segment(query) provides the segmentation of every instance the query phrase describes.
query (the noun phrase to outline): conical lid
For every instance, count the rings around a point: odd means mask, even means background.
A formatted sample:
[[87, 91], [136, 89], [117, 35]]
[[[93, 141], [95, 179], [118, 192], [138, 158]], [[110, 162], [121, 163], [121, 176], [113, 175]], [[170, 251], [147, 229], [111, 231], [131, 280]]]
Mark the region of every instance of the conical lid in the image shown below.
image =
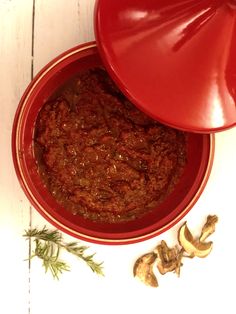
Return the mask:
[[223, 130], [236, 125], [236, 0], [227, 1], [205, 0], [97, 0], [95, 12], [95, 33], [100, 54], [109, 73], [129, 99], [142, 110], [157, 120], [173, 127], [189, 131], [206, 133]]

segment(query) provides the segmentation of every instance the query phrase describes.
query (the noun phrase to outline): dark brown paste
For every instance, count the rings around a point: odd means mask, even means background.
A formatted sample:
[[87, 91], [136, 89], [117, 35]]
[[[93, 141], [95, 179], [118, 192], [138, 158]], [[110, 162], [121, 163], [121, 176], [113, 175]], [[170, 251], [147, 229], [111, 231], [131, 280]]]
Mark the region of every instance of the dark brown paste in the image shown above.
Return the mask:
[[69, 211], [95, 221], [118, 222], [131, 220], [141, 216], [159, 205], [173, 189], [182, 174], [186, 161], [186, 133], [162, 125], [148, 117], [129, 102], [115, 86], [103, 69], [96, 68], [84, 72], [68, 83], [54, 95], [43, 107], [38, 116], [35, 132], [35, 150], [41, 176], [48, 189], [55, 199]]

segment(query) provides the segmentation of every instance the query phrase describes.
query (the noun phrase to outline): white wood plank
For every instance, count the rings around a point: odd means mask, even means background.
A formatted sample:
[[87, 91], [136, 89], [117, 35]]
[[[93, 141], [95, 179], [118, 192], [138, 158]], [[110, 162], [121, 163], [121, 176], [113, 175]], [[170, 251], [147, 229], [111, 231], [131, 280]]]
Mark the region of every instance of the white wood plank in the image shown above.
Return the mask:
[[53, 0], [49, 1], [41, 0], [36, 2], [35, 13], [34, 60], [34, 72], [36, 73], [47, 63], [61, 53], [77, 45], [94, 39], [92, 22], [93, 16], [93, 9], [95, 0], [72, 0], [68, 1], [62, 0]]
[[28, 255], [28, 245], [22, 237], [24, 230], [29, 224], [29, 204], [20, 187], [14, 171], [11, 155], [11, 134], [12, 124], [16, 108], [20, 98], [31, 78], [31, 39], [32, 17], [32, 0], [15, 0], [11, 1], [0, 1], [0, 67], [1, 71], [0, 80], [0, 94], [1, 108], [0, 123], [1, 127], [0, 144], [0, 237], [1, 256], [0, 261], [0, 313], [10, 314], [15, 313], [24, 314], [28, 313], [29, 288], [28, 277], [29, 272], [28, 265], [24, 260]]
[[89, 41], [94, 40], [94, 31], [93, 24], [94, 14], [94, 10], [95, 0], [78, 0], [78, 35], [79, 43], [83, 43]]

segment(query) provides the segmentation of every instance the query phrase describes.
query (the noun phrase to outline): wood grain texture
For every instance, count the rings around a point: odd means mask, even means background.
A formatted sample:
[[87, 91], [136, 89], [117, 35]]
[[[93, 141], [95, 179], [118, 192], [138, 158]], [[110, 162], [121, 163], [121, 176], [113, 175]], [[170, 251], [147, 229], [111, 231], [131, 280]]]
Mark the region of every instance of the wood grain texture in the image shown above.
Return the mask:
[[94, 40], [94, 30], [93, 26], [94, 10], [95, 0], [88, 0], [90, 1], [84, 0], [78, 0], [77, 10], [78, 16], [78, 43], [83, 43], [89, 41]]
[[29, 287], [28, 278], [29, 274], [28, 263], [24, 261], [28, 253], [28, 245], [22, 237], [24, 230], [29, 224], [29, 204], [21, 189], [15, 174], [11, 156], [11, 134], [12, 124], [16, 108], [23, 92], [31, 78], [31, 39], [32, 17], [32, 0], [24, 0], [22, 1], [0, 1], [0, 68], [1, 72], [0, 79], [0, 96], [1, 108], [0, 123], [1, 127], [0, 142], [0, 243], [1, 250], [0, 267], [0, 312], [10, 314], [15, 313], [24, 314], [28, 313], [28, 291]]
[[93, 27], [91, 22], [93, 15], [93, 8], [94, 0], [70, 0], [66, 2], [63, 0], [53, 0], [49, 1], [45, 0], [36, 0], [35, 5], [35, 21], [34, 44], [34, 75], [45, 65], [51, 60], [61, 53], [83, 42], [93, 40], [94, 37], [93, 32]]

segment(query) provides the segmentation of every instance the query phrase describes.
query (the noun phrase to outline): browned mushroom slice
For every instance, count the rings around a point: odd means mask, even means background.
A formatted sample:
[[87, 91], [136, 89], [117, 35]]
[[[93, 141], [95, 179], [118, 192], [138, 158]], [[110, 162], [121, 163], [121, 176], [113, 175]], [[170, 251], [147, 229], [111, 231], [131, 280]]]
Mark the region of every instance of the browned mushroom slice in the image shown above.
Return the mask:
[[218, 221], [218, 217], [216, 215], [210, 216], [212, 215], [209, 215], [205, 224], [202, 229], [202, 232], [199, 240], [202, 242], [204, 242], [211, 234], [215, 232], [215, 226]]
[[153, 271], [153, 265], [156, 259], [157, 255], [153, 252], [152, 252], [144, 255], [137, 259], [137, 260], [134, 265], [133, 269], [133, 273], [135, 277], [137, 277], [145, 284], [152, 287], [156, 287], [158, 286], [158, 282], [156, 277]]
[[178, 247], [176, 246], [173, 248], [169, 248], [165, 241], [163, 240], [160, 245], [158, 245], [156, 249], [158, 253], [158, 257], [159, 257], [157, 265], [159, 272], [163, 275], [169, 272], [175, 271], [178, 275], [180, 272], [180, 268], [182, 264], [181, 265], [182, 253], [180, 256], [180, 251]]
[[194, 239], [190, 231], [187, 226], [186, 221], [179, 230], [178, 237], [179, 242], [185, 251], [187, 253], [192, 257], [196, 256], [201, 258], [205, 257], [211, 252], [213, 244], [212, 242], [201, 242], [197, 240]]
[[180, 252], [179, 253], [177, 257], [177, 265], [175, 269], [175, 272], [178, 277], [180, 277], [180, 274], [181, 266], [183, 266], [182, 261], [184, 250], [182, 249], [178, 251]]

